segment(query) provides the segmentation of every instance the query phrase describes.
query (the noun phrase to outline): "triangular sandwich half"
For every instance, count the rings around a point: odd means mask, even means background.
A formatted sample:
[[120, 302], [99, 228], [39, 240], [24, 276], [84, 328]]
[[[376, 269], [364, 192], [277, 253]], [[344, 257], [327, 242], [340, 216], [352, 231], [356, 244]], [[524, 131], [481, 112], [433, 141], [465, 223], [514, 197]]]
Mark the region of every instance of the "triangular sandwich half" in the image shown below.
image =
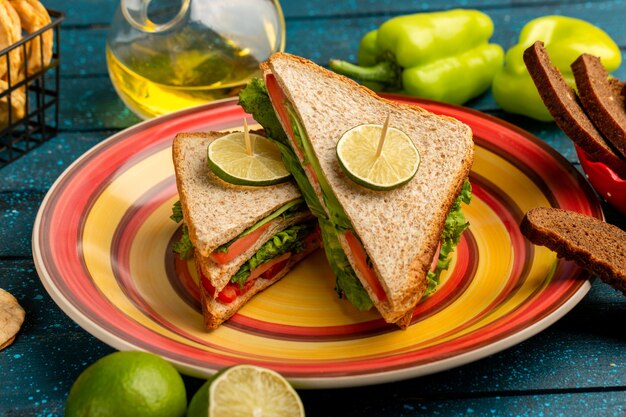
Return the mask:
[[280, 279], [302, 258], [319, 247], [319, 229], [316, 221], [307, 208], [296, 185], [292, 181], [270, 186], [235, 186], [222, 181], [209, 168], [207, 161], [207, 148], [212, 141], [226, 134], [218, 132], [202, 133], [181, 133], [175, 137], [172, 148], [176, 179], [180, 200], [174, 207], [174, 219], [184, 221], [182, 240], [174, 245], [174, 249], [183, 257], [194, 256], [201, 283], [202, 307], [206, 328], [214, 329], [237, 312], [250, 298]]
[[[410, 322], [415, 305], [435, 283], [428, 281], [436, 252], [440, 254], [436, 272], [447, 268], [448, 256], [467, 224], [460, 210], [461, 200], [469, 202], [470, 187], [467, 181], [473, 159], [473, 142], [471, 128], [455, 119], [436, 115], [419, 107], [400, 104], [383, 99], [359, 84], [302, 58], [278, 52], [262, 65], [266, 90], [282, 126], [288, 137], [289, 147], [281, 147], [286, 164], [294, 176], [311, 210], [319, 219], [327, 257], [337, 276], [337, 288], [360, 309], [366, 309], [373, 304], [387, 322], [406, 327]], [[393, 126], [408, 134], [421, 155], [421, 164], [415, 177], [405, 185], [390, 191], [372, 191], [356, 184], [345, 175], [338, 163], [336, 145], [343, 133], [358, 125], [368, 123], [382, 124], [389, 114]]]

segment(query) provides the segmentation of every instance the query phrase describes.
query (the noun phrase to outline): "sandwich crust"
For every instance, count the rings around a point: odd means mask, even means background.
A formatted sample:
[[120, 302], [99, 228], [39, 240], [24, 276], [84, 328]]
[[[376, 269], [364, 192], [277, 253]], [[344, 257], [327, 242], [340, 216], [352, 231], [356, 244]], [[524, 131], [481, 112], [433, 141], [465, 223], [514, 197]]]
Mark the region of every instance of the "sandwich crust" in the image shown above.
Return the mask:
[[[471, 128], [455, 119], [433, 114], [417, 106], [404, 105], [384, 99], [354, 81], [323, 68], [303, 58], [284, 53], [275, 53], [269, 59], [266, 68], [270, 70], [299, 118], [324, 174], [370, 258], [388, 298], [388, 302], [379, 302], [363, 278], [358, 276], [386, 322], [398, 322], [411, 312], [424, 293], [426, 286], [426, 275], [431, 265], [448, 213], [469, 173], [473, 159], [473, 142]], [[389, 113], [390, 125], [407, 133], [421, 154], [421, 165], [415, 177], [407, 184], [397, 189], [383, 192], [366, 189], [348, 179], [339, 166], [336, 155], [336, 144], [343, 133], [356, 125], [367, 123], [383, 123]], [[346, 255], [351, 256], [346, 240], [339, 236]]]

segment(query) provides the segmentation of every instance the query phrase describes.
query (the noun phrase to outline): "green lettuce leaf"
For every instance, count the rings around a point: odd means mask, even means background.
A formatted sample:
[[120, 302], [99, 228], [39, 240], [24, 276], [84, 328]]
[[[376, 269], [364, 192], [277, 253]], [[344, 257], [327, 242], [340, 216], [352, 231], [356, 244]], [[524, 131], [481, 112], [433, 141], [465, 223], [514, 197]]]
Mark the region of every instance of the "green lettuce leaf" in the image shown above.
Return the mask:
[[[304, 208], [304, 201], [301, 199], [296, 199], [283, 206], [269, 216], [261, 220], [254, 225], [247, 229], [229, 242], [217, 248], [214, 252], [227, 252], [230, 245], [236, 240], [252, 232], [272, 220], [280, 216], [285, 220], [300, 213]], [[180, 240], [172, 245], [173, 251], [179, 254], [182, 259], [190, 259], [193, 255], [193, 245], [190, 240], [187, 226], [183, 224], [182, 233]], [[183, 219], [182, 209], [180, 201], [176, 201], [172, 207], [172, 214], [169, 218], [176, 222], [181, 222]]]
[[180, 201], [177, 201], [173, 204], [172, 209], [172, 214], [169, 218], [178, 223], [182, 221], [183, 221], [183, 217], [182, 206]]
[[280, 123], [273, 108], [264, 81], [254, 77], [239, 94], [239, 103], [246, 112], [252, 114], [257, 122], [263, 126], [267, 136], [285, 145], [289, 144], [287, 136]]
[[304, 154], [309, 155], [308, 162], [315, 168], [325, 204], [332, 219], [329, 219], [297, 158], [291, 149], [284, 146], [280, 148], [283, 153], [283, 160], [287, 169], [291, 172], [307, 201], [306, 196], [310, 195], [315, 208], [309, 207], [313, 213], [320, 212], [318, 218], [324, 244], [324, 249], [331, 268], [336, 276], [336, 291], [340, 297], [344, 296], [358, 309], [362, 311], [369, 310], [373, 305], [372, 301], [358, 278], [338, 240], [338, 232], [353, 229], [350, 222], [321, 171], [319, 163], [315, 157], [305, 133], [292, 109], [288, 108], [290, 118], [296, 142], [304, 149]]
[[178, 253], [181, 259], [189, 259], [193, 256], [194, 252], [194, 248], [192, 243], [189, 237], [188, 229], [186, 225], [182, 225], [182, 233], [181, 237], [179, 241], [173, 243], [172, 248], [174, 252]]
[[358, 309], [364, 311], [368, 310], [374, 305], [358, 279], [337, 239], [337, 231], [329, 220], [316, 194], [296, 156], [290, 148], [282, 144], [278, 144], [282, 154], [283, 161], [298, 185], [310, 210], [318, 219], [323, 240], [325, 253], [332, 270], [336, 277], [336, 291], [340, 297], [344, 296]]
[[434, 270], [427, 273], [428, 283], [426, 295], [431, 295], [439, 284], [441, 273], [449, 268], [451, 260], [450, 256], [460, 241], [461, 236], [465, 229], [469, 226], [469, 222], [467, 222], [461, 208], [462, 203], [469, 204], [471, 200], [471, 185], [469, 181], [465, 179], [461, 192], [455, 201], [446, 219], [440, 242], [441, 244], [438, 260]]
[[373, 303], [357, 276], [339, 242], [337, 232], [334, 226], [326, 218], [319, 218], [319, 223], [322, 235], [325, 253], [331, 267], [336, 277], [336, 292], [340, 298], [344, 296], [358, 309], [362, 311], [367, 311], [373, 307]]
[[[178, 242], [174, 242], [172, 246], [172, 250], [179, 255], [180, 259], [189, 259], [193, 256], [194, 248], [189, 236], [189, 232], [187, 226], [183, 224], [182, 229], [182, 233], [181, 237]], [[172, 214], [169, 218], [178, 223], [183, 221], [183, 215], [181, 203], [180, 201], [176, 201], [172, 207]]]
[[317, 196], [295, 154], [289, 147], [280, 143], [276, 143], [280, 150], [283, 162], [288, 171], [292, 174], [309, 209], [316, 218], [326, 217], [326, 213]]

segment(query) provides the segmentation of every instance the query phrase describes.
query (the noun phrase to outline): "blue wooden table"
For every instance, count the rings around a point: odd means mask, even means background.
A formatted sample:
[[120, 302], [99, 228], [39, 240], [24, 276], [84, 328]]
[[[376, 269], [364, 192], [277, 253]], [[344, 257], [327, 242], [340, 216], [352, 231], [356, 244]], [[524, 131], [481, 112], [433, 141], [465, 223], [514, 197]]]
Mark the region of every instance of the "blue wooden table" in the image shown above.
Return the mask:
[[[62, 26], [62, 48], [60, 130], [56, 137], [0, 170], [0, 286], [14, 294], [26, 310], [26, 321], [14, 344], [0, 353], [0, 416], [62, 415], [67, 394], [74, 380], [84, 368], [113, 349], [90, 335], [67, 317], [54, 303], [39, 281], [31, 255], [31, 231], [37, 210], [50, 185], [72, 161], [107, 137], [139, 121], [116, 96], [107, 74], [104, 49], [108, 25], [118, 1], [84, 0], [77, 1], [47, 0], [44, 5], [67, 14]], [[626, 409], [626, 298], [596, 279], [587, 296], [565, 317], [538, 335], [505, 351], [467, 365], [433, 375], [388, 384], [346, 389], [300, 391], [308, 416], [326, 416], [513, 415], [544, 416], [555, 415], [624, 415]], [[282, 4], [287, 22], [287, 51], [307, 57], [323, 65], [332, 57], [354, 61], [360, 37], [390, 17], [400, 14], [457, 7], [477, 8], [489, 14], [495, 25], [494, 41], [507, 48], [514, 44], [521, 27], [533, 18], [548, 14], [562, 14], [586, 19], [607, 31], [624, 50], [626, 46], [626, 1], [466, 0], [430, 2], [381, 0], [309, 1], [284, 0]], [[538, 136], [579, 167], [572, 144], [553, 123], [541, 123], [502, 112], [488, 93], [467, 105], [512, 122]], [[609, 207], [603, 205], [608, 222], [625, 227], [624, 219]], [[203, 381], [185, 377], [188, 393], [193, 393]], [[614, 74], [626, 80], [626, 64]]]

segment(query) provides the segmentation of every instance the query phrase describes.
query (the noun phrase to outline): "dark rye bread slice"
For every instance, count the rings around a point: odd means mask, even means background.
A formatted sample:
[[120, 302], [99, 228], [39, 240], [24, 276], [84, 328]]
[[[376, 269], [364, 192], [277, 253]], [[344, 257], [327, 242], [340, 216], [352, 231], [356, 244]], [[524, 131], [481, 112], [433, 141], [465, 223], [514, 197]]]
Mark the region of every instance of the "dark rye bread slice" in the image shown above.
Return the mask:
[[626, 178], [626, 163], [607, 143], [602, 134], [598, 131], [580, 105], [576, 92], [567, 84], [559, 70], [552, 63], [541, 41], [538, 41], [525, 50], [523, 55], [524, 61], [544, 103], [555, 120], [560, 129], [575, 143], [589, 155], [591, 159], [603, 162], [622, 178]]
[[583, 54], [571, 64], [580, 100], [586, 113], [595, 125], [622, 157], [626, 157], [626, 110], [624, 106], [624, 98], [621, 93], [625, 83], [617, 79], [611, 78], [598, 57], [587, 54]]
[[520, 225], [521, 232], [534, 244], [545, 246], [554, 251], [561, 257], [575, 261], [579, 266], [600, 276], [601, 279], [626, 295], [626, 232], [615, 226], [604, 222], [591, 216], [561, 209], [540, 207], [527, 212]]

